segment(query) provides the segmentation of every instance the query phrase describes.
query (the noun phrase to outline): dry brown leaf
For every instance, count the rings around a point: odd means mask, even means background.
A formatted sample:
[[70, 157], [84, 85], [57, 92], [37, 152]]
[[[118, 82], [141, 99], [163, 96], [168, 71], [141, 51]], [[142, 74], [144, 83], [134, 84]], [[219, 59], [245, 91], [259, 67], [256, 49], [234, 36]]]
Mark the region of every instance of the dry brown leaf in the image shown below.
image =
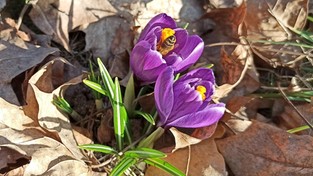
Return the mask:
[[216, 124], [213, 124], [209, 126], [195, 129], [191, 135], [192, 137], [196, 137], [196, 138], [204, 140], [202, 139], [205, 139], [210, 138], [215, 132], [217, 128], [218, 124], [219, 123], [214, 123]]
[[63, 0], [61, 3], [57, 0], [52, 0], [48, 1], [44, 0], [38, 0], [37, 4], [33, 4], [33, 7], [29, 15], [35, 24], [39, 29], [45, 33], [54, 37], [53, 39], [57, 42], [64, 46], [64, 48], [70, 51], [69, 40], [69, 35], [68, 33], [77, 27], [83, 25], [87, 25], [98, 20], [103, 17], [114, 15], [117, 11], [111, 5], [107, 0], [103, 1], [97, 0], [88, 1], [78, 0]]
[[198, 143], [201, 142], [201, 139], [198, 139], [190, 136], [186, 134], [181, 132], [175, 128], [173, 127], [169, 129], [172, 133], [175, 139], [175, 144], [176, 144], [174, 149], [171, 151], [174, 152], [179, 149], [184, 148], [188, 146], [190, 146]]
[[76, 140], [78, 145], [86, 144], [90, 144], [93, 143], [93, 134], [91, 130], [91, 133], [88, 129], [73, 125], [72, 126], [73, 132], [75, 139]]
[[[253, 40], [260, 40], [283, 41], [292, 39], [296, 35], [289, 29], [294, 29], [301, 30], [304, 26], [306, 22], [308, 13], [308, 0], [297, 0], [299, 1], [287, 0], [283, 1], [275, 0], [258, 1], [248, 0], [247, 3], [247, 14], [244, 22], [247, 29], [247, 38]], [[275, 67], [278, 66], [284, 66], [289, 62], [294, 60], [298, 55], [285, 54], [284, 51], [293, 52], [302, 52], [300, 47], [284, 45], [271, 45], [260, 45], [256, 48], [254, 48], [254, 52], [271, 65]]]
[[19, 103], [10, 83], [12, 79], [21, 73], [43, 61], [48, 55], [53, 53], [58, 50], [55, 48], [43, 48], [43, 47], [24, 49], [16, 46], [8, 42], [1, 40], [0, 43], [0, 71], [0, 97], [2, 97], [8, 101], [15, 104], [19, 104]]
[[[218, 100], [222, 98], [230, 98], [236, 96], [242, 96], [253, 92], [259, 88], [259, 82], [257, 73], [253, 62], [252, 53], [248, 46], [238, 45], [229, 55], [223, 47], [221, 50], [221, 55], [223, 70], [224, 70], [223, 81], [224, 84], [218, 87], [214, 95], [214, 100]], [[242, 42], [246, 42], [243, 39]]]
[[10, 18], [5, 18], [3, 22], [1, 20], [0, 23], [0, 37], [1, 39], [9, 42], [12, 44], [17, 45], [15, 46], [25, 49], [33, 48], [32, 49], [36, 48], [36, 46], [25, 42], [26, 40], [28, 41], [29, 39], [23, 40], [23, 36], [29, 37], [25, 32], [17, 30], [16, 28], [16, 24], [14, 20]]
[[112, 123], [112, 116], [113, 118], [112, 110], [108, 109], [105, 114], [102, 115], [100, 125], [97, 130], [97, 138], [100, 143], [103, 144], [107, 143], [111, 141], [114, 135], [114, 133]]
[[[307, 124], [304, 121], [296, 111], [290, 106], [288, 105], [284, 107], [284, 112], [283, 112], [277, 116], [275, 120], [276, 120], [277, 124], [280, 128], [287, 129], [287, 130], [305, 125]], [[304, 104], [300, 105], [297, 105], [296, 107], [306, 119], [310, 122], [311, 122], [313, 118], [312, 117], [313, 109], [312, 104]], [[303, 131], [299, 133], [301, 134], [305, 134], [309, 135], [312, 134], [310, 130], [306, 130], [308, 131]]]
[[21, 169], [19, 170], [25, 173], [18, 173], [18, 175], [62, 175], [65, 173], [70, 173], [76, 175], [91, 175], [87, 166], [83, 161], [77, 160], [75, 158], [72, 154], [69, 149], [59, 142], [47, 136], [45, 132], [30, 118], [25, 115], [22, 108], [11, 104], [0, 98], [0, 147], [5, 147], [15, 151], [29, 158], [31, 158], [29, 164], [25, 166], [25, 170]]
[[6, 176], [14, 176], [21, 175], [25, 172], [25, 168], [27, 168], [28, 164], [26, 164], [22, 166], [15, 169], [13, 169], [6, 173]]
[[[241, 117], [242, 119], [246, 119], [247, 120], [249, 116], [245, 115], [246, 116], [238, 115], [237, 114], [237, 112], [244, 108], [248, 106], [248, 104], [251, 104], [255, 98], [253, 97], [232, 97], [227, 103], [226, 107], [229, 111], [237, 116]], [[222, 119], [225, 123], [226, 122], [230, 119], [231, 119], [232, 115], [233, 114], [227, 113], [225, 113]]]
[[112, 59], [115, 55], [119, 55], [131, 51], [133, 44], [134, 34], [131, 30], [132, 22], [128, 20], [121, 17], [113, 16], [103, 18], [95, 23], [90, 24], [87, 28], [83, 30], [86, 34], [86, 45], [85, 50], [91, 50], [94, 56], [101, 58], [106, 65], [107, 61], [110, 57]]
[[[44, 90], [40, 90], [36, 85], [41, 81], [41, 77], [46, 77], [45, 74], [51, 74], [49, 70], [54, 63], [57, 63], [57, 61], [51, 61], [41, 68], [29, 81], [28, 96], [31, 98], [35, 98], [38, 105], [38, 113], [37, 115], [40, 126], [46, 130], [58, 136], [63, 144], [70, 150], [77, 159], [82, 159], [84, 157], [78, 148], [77, 143], [74, 137], [69, 119], [64, 114], [59, 111], [55, 105], [53, 105], [52, 100], [57, 96], [63, 96], [63, 92], [65, 91], [68, 86], [77, 84], [82, 81], [82, 76], [77, 77], [64, 84], [56, 89], [50, 93], [46, 93]], [[26, 101], [35, 101], [29, 99]]]
[[174, 137], [175, 141], [175, 148], [171, 151], [174, 152], [179, 149], [196, 144], [200, 142], [213, 136], [215, 138], [219, 138], [223, 136], [225, 131], [225, 129], [217, 123], [214, 124], [207, 127], [199, 128], [194, 130], [191, 135], [189, 135], [180, 131], [173, 127], [171, 128], [170, 129]]
[[[198, 144], [190, 146], [191, 147], [190, 154], [190, 162], [188, 166], [189, 148], [180, 149], [173, 153], [169, 154], [163, 159], [165, 160], [173, 165], [179, 169], [183, 172], [185, 172], [187, 167], [189, 168], [189, 175], [194, 176], [222, 176], [227, 174], [225, 166], [225, 162], [223, 158], [217, 149], [214, 139], [210, 138], [212, 139], [207, 139], [203, 141]], [[155, 167], [148, 167], [147, 172], [146, 170], [145, 175], [150, 176], [168, 176], [169, 174]]]
[[237, 133], [235, 134], [242, 132], [243, 132], [249, 128], [252, 123], [251, 121], [247, 120], [234, 119], [230, 119], [226, 122], [225, 122], [229, 128], [231, 128], [233, 132]]
[[129, 63], [129, 55], [127, 51], [125, 49], [125, 51], [119, 54], [115, 55], [112, 61], [109, 72], [112, 78], [117, 77], [122, 79], [122, 80], [120, 84], [125, 87], [126, 87], [127, 83], [129, 79], [130, 74]]
[[241, 3], [242, 5], [243, 0], [209, 0], [212, 5], [217, 8], [229, 8], [239, 6]]
[[154, 95], [153, 93], [148, 93], [150, 94], [146, 94], [142, 96], [141, 96], [134, 101], [138, 101], [144, 112], [151, 112], [155, 106]]
[[221, 152], [234, 175], [248, 176], [271, 175], [313, 175], [313, 162], [311, 162], [313, 157], [313, 140], [311, 136], [299, 136], [287, 133], [287, 132], [270, 125], [261, 122], [253, 121], [252, 125], [247, 130], [240, 134], [223, 139], [217, 141], [217, 145], [220, 152]]
[[1, 156], [0, 165], [0, 173], [4, 173], [3, 172], [2, 170], [7, 169], [7, 170], [11, 170], [15, 168], [17, 168], [27, 163], [29, 163], [30, 157], [20, 153], [7, 147], [0, 147], [0, 158]]
[[252, 0], [247, 0], [247, 14], [244, 20], [247, 28], [248, 37], [255, 40], [260, 39], [269, 39], [275, 41], [283, 41], [291, 37], [291, 32], [287, 33], [286, 27], [298, 29], [302, 29], [306, 22], [308, 7], [308, 0], [300, 0], [296, 1], [288, 0], [283, 1], [277, 0], [256, 1]]
[[[228, 43], [235, 42], [239, 43], [239, 34], [241, 30], [241, 24], [245, 18], [246, 8], [245, 3], [244, 3], [238, 7], [229, 8], [217, 9], [212, 10], [205, 14], [201, 19], [196, 22], [201, 24], [199, 24], [199, 33], [202, 33], [201, 37], [202, 37], [206, 45], [214, 44], [218, 44], [222, 42], [226, 42]], [[221, 54], [221, 50], [222, 46], [218, 45], [219, 46], [213, 46], [205, 48], [201, 58], [200, 57], [199, 63], [209, 64], [214, 64], [214, 68], [217, 73], [222, 73], [223, 69], [220, 63]], [[230, 53], [234, 51], [235, 47], [226, 45], [225, 44], [224, 48], [227, 53]], [[220, 83], [222, 80], [222, 74], [217, 74], [216, 77], [217, 82]]]

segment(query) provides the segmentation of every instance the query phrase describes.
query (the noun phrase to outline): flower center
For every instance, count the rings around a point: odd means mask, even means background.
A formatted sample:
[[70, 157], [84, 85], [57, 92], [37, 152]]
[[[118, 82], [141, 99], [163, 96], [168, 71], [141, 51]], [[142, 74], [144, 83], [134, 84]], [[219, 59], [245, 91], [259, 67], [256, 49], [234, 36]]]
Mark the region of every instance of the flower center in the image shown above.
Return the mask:
[[157, 45], [157, 51], [158, 51], [164, 56], [174, 49], [175, 44], [176, 42], [175, 31], [173, 29], [169, 28], [165, 28], [163, 29], [162, 30], [160, 40]]
[[196, 92], [197, 90], [200, 95], [203, 101], [206, 99], [206, 94], [205, 96], [206, 91], [206, 87], [202, 86], [203, 85], [200, 85], [196, 86]]

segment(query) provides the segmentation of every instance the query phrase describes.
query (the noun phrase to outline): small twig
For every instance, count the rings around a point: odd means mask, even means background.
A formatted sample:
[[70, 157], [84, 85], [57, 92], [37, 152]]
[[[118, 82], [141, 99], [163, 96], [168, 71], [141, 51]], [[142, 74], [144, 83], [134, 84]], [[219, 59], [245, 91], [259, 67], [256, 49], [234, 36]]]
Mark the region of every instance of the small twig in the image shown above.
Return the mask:
[[267, 3], [268, 7], [268, 11], [276, 20], [283, 29], [288, 36], [287, 38], [290, 39], [292, 35], [292, 34], [281, 21], [282, 20], [280, 20], [274, 15], [272, 10], [268, 2]]
[[123, 149], [121, 152], [122, 153], [126, 152], [128, 150], [133, 147], [148, 135], [146, 134], [143, 135], [138, 139]]
[[[213, 43], [205, 46], [211, 47], [220, 46], [225, 46], [223, 45], [230, 46], [236, 46], [241, 45], [245, 46], [245, 45], [240, 43], [234, 42], [221, 42], [217, 43]], [[246, 46], [248, 46], [247, 44]]]
[[189, 170], [191, 158], [191, 145], [188, 145], [188, 155], [186, 169], [185, 175], [188, 175], [189, 174]]
[[300, 75], [298, 70], [296, 70], [297, 75], [294, 76], [299, 79], [305, 86], [311, 90], [312, 90], [312, 86], [304, 79], [300, 76], [298, 75]]
[[227, 108], [226, 107], [225, 112], [230, 114], [232, 116], [238, 119], [243, 120], [247, 120], [237, 115], [232, 112]]
[[23, 18], [26, 12], [30, 5], [29, 4], [25, 4], [20, 14], [16, 25], [16, 28], [18, 31], [22, 23]]
[[288, 51], [284, 51], [276, 49], [271, 49], [259, 47], [254, 45], [250, 45], [251, 47], [256, 49], [266, 51], [280, 53], [292, 55], [296, 55], [303, 56], [312, 57], [313, 55], [311, 54], [302, 53], [298, 52]]
[[283, 98], [287, 101], [290, 106], [292, 106], [292, 107], [305, 122], [313, 131], [313, 126], [311, 124], [304, 116], [294, 105], [288, 98], [284, 91], [281, 89], [280, 84], [278, 81], [278, 86], [279, 90], [283, 96]]
[[225, 46], [223, 45], [230, 46], [236, 46], [240, 45], [245, 46], [250, 46], [252, 50], [256, 49], [264, 51], [264, 50], [266, 51], [280, 53], [292, 55], [295, 55], [309, 57], [313, 57], [313, 55], [309, 53], [304, 53], [288, 51], [284, 51], [276, 49], [272, 49], [264, 48], [257, 46], [256, 46], [252, 44], [244, 44], [233, 42], [222, 42], [218, 43], [215, 43], [207, 45], [206, 46], [210, 47], [221, 46]]
[[237, 134], [226, 122], [222, 121], [219, 122], [230, 131], [235, 135], [237, 135]]
[[[264, 86], [260, 86], [260, 88], [267, 90], [279, 90], [279, 88], [277, 87], [272, 87]], [[301, 88], [297, 89], [297, 91], [291, 91], [291, 92], [306, 91], [312, 91], [312, 88]], [[285, 87], [279, 87], [283, 90], [287, 90], [291, 88]]]
[[94, 169], [99, 168], [101, 168], [107, 165], [113, 161], [114, 158], [115, 160], [115, 157], [112, 157], [110, 158], [102, 163], [101, 163], [97, 165], [91, 165], [90, 167]]

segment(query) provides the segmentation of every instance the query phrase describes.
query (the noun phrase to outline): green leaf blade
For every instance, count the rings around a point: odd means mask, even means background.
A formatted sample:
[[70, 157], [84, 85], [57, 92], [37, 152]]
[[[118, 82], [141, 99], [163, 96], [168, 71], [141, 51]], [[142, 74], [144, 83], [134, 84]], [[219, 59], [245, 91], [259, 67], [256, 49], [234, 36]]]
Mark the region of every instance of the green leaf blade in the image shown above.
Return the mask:
[[139, 148], [131, 150], [125, 152], [124, 155], [129, 157], [138, 158], [146, 159], [147, 158], [163, 158], [167, 156], [167, 155], [160, 151], [154, 149], [148, 148]]
[[146, 159], [143, 161], [150, 165], [157, 167], [171, 174], [171, 175], [178, 176], [185, 176], [185, 174], [181, 171], [169, 163], [161, 159], [157, 158], [148, 158], [150, 159]]
[[137, 162], [136, 158], [127, 157], [123, 157], [120, 161], [114, 168], [110, 174], [110, 176], [119, 176], [123, 175], [124, 172], [129, 168]]
[[140, 111], [135, 111], [133, 112], [137, 115], [139, 115], [143, 117], [150, 123], [153, 125], [155, 125], [155, 121], [151, 114]]
[[311, 128], [307, 125], [305, 125], [303, 126], [297, 127], [286, 131], [289, 133], [295, 133], [309, 129]]
[[118, 152], [114, 149], [111, 147], [105, 145], [97, 144], [83, 144], [85, 145], [80, 145], [78, 146], [79, 148], [93, 151], [109, 154], [117, 154]]
[[112, 103], [113, 109], [113, 114], [114, 130], [117, 142], [119, 152], [121, 149], [122, 151], [123, 145], [124, 135], [127, 118], [127, 112], [125, 107], [122, 102], [122, 99], [120, 87], [119, 83], [118, 78], [115, 78], [115, 82], [113, 104]]
[[108, 71], [102, 62], [100, 58], [97, 59], [98, 62], [100, 73], [102, 79], [104, 84], [105, 84], [105, 88], [107, 89], [108, 95], [111, 99], [114, 99], [114, 84], [112, 79]]
[[67, 113], [70, 114], [74, 111], [73, 110], [70, 105], [64, 98], [60, 97], [57, 97], [53, 99], [52, 102], [55, 106], [58, 106], [56, 107]]
[[132, 114], [135, 108], [135, 104], [134, 101], [136, 97], [135, 96], [135, 85], [133, 75], [132, 73], [131, 75], [128, 82], [126, 86], [124, 100], [124, 104], [127, 110], [130, 115]]
[[106, 96], [107, 96], [108, 93], [106, 91], [101, 85], [95, 82], [85, 79], [84, 81], [83, 79], [83, 83], [85, 84], [92, 89]]

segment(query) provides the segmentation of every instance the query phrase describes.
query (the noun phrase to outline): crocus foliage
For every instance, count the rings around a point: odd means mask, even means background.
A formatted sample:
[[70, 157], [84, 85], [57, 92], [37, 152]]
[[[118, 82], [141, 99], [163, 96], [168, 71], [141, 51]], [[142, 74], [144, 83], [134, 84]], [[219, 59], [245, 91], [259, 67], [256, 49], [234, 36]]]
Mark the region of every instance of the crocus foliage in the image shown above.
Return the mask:
[[160, 121], [158, 125], [167, 128], [172, 127], [197, 128], [207, 126], [217, 122], [222, 116], [225, 110], [225, 103], [213, 104], [211, 102], [211, 97], [214, 92], [215, 79], [212, 70], [207, 68], [202, 68], [196, 69], [179, 78], [178, 80], [174, 81], [174, 69], [168, 66], [159, 76], [155, 85], [155, 100], [157, 109], [160, 117]]
[[130, 60], [130, 64], [132, 69], [134, 73], [141, 82], [145, 84], [151, 83], [155, 82], [159, 74], [165, 69], [170, 66], [173, 67], [175, 73], [179, 73], [187, 69], [197, 61], [201, 55], [204, 47], [204, 42], [199, 36], [195, 35], [188, 35], [188, 32], [184, 29], [178, 28], [174, 20], [170, 17], [163, 13], [152, 18], [143, 30], [139, 38], [137, 43], [131, 53]]

